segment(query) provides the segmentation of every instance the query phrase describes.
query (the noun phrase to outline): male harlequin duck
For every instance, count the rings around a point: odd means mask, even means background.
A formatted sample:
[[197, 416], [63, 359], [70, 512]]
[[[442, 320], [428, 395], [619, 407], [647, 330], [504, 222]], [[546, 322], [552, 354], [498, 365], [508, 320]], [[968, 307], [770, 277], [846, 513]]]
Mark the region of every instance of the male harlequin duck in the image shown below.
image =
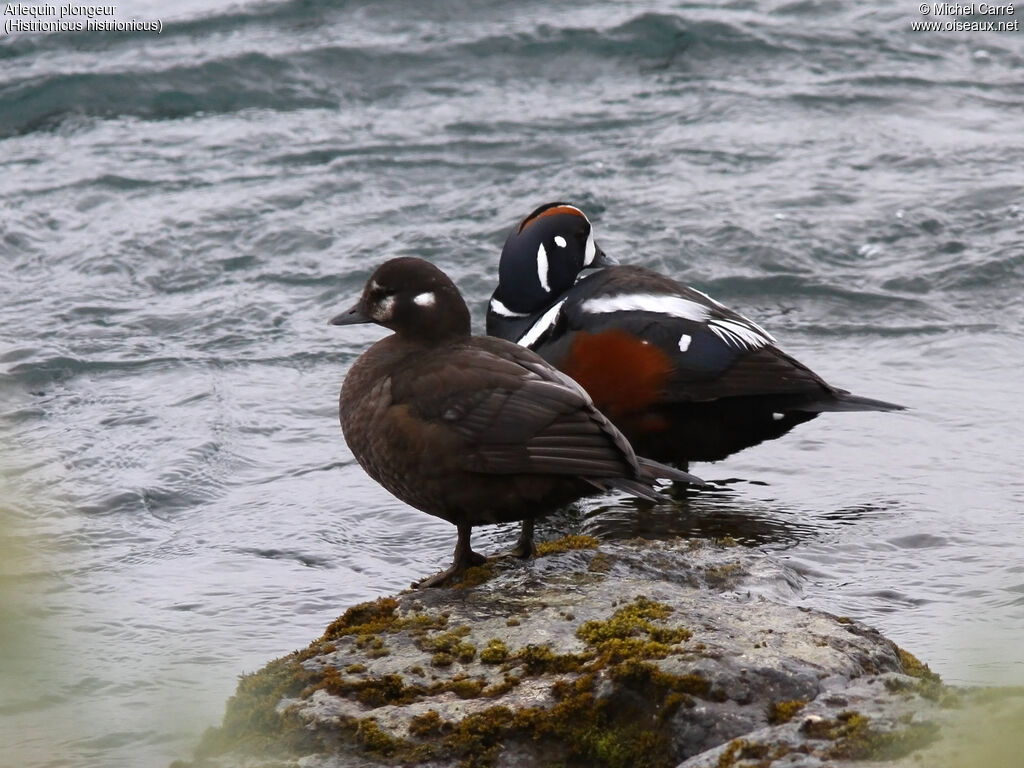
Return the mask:
[[340, 394], [340, 418], [344, 436], [356, 459], [370, 476], [407, 504], [457, 525], [458, 537], [452, 568], [414, 586], [435, 586], [485, 559], [470, 549], [471, 528], [475, 525], [521, 520], [524, 527], [514, 554], [525, 557], [533, 553], [533, 519], [587, 495], [615, 488], [652, 501], [662, 498], [653, 487], [655, 478], [701, 483], [690, 474], [637, 457], [624, 436], [597, 410], [583, 388], [526, 348], [501, 339], [471, 336], [469, 311], [456, 286], [440, 269], [419, 258], [395, 258], [378, 267], [355, 306], [329, 321], [336, 326], [374, 322], [396, 332], [373, 345], [350, 368]]
[[[824, 411], [901, 410], [903, 406], [858, 396], [834, 387], [778, 347], [774, 338], [757, 324], [703, 294], [668, 277], [640, 267], [615, 265], [596, 245], [591, 224], [580, 208], [558, 202], [541, 206], [524, 219], [508, 236], [500, 257], [498, 283], [487, 312], [487, 333], [531, 349], [584, 386], [598, 407], [618, 426], [640, 454], [686, 467], [690, 461], [716, 461], [745, 448], [775, 438]], [[582, 278], [583, 269], [605, 267]]]

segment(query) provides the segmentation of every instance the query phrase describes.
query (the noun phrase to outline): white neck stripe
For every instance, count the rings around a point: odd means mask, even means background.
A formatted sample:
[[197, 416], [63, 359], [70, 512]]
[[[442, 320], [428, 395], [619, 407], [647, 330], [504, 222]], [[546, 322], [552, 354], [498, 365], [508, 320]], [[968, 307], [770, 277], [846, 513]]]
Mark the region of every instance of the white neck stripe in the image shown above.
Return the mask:
[[496, 298], [491, 298], [490, 305], [490, 309], [496, 313], [505, 317], [515, 318], [522, 317], [527, 317], [530, 313], [517, 312], [509, 309], [501, 302]]
[[517, 342], [520, 345], [528, 348], [532, 346], [542, 335], [556, 324], [563, 305], [566, 299], [563, 298], [545, 312], [524, 335], [519, 338]]

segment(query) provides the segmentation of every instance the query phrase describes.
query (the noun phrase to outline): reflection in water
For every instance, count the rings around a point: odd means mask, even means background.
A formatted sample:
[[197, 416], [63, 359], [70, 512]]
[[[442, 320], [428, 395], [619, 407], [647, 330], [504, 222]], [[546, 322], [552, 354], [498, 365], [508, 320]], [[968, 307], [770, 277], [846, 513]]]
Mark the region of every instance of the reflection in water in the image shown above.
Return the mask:
[[538, 530], [547, 538], [574, 533], [589, 534], [606, 541], [636, 538], [659, 540], [675, 538], [696, 539], [722, 539], [728, 537], [745, 546], [772, 545], [786, 547], [814, 537], [821, 528], [812, 522], [796, 520], [800, 512], [749, 498], [727, 487], [717, 486], [708, 489], [673, 488], [671, 501], [655, 504], [632, 498], [622, 498], [609, 502], [607, 498], [585, 501], [551, 516], [541, 523]]

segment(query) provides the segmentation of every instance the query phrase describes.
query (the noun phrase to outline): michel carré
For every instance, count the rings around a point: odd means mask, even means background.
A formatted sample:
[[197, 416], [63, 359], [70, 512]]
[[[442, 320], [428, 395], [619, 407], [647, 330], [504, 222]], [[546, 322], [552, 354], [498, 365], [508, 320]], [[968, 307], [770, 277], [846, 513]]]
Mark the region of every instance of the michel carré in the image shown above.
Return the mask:
[[945, 3], [932, 3], [930, 12], [935, 16], [961, 16], [984, 15], [1014, 15], [1014, 4], [997, 5], [986, 3], [971, 3], [967, 4]]

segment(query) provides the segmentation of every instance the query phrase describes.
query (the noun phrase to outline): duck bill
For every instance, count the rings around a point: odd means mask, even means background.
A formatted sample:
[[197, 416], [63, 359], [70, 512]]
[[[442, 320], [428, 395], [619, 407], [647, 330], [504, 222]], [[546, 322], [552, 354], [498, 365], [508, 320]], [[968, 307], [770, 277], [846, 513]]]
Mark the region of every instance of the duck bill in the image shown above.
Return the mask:
[[609, 256], [599, 247], [595, 246], [596, 247], [594, 258], [589, 267], [594, 268], [601, 268], [615, 265], [619, 262], [613, 258]]
[[365, 315], [360, 309], [358, 304], [328, 320], [329, 324], [337, 326], [371, 323], [373, 320]]

